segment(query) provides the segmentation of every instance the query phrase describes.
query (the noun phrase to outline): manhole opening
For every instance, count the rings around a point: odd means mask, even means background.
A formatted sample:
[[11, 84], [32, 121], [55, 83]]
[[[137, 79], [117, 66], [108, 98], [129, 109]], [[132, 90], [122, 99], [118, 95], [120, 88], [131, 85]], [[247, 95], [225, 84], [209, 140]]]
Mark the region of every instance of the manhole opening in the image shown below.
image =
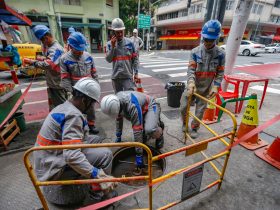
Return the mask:
[[[135, 169], [135, 155], [136, 155], [134, 146], [130, 148], [123, 148], [117, 151], [114, 155], [113, 160], [112, 175], [115, 177], [127, 177], [136, 176], [132, 173]], [[159, 177], [163, 175], [166, 167], [166, 163], [165, 159], [162, 159], [152, 163], [152, 175], [153, 179]], [[143, 180], [139, 180], [141, 181], [135, 181], [125, 182], [123, 183], [132, 186], [142, 186], [147, 185], [147, 181]], [[141, 175], [142, 176], [144, 176], [148, 174], [147, 168], [147, 154], [144, 150], [144, 162], [146, 166]], [[152, 151], [153, 156], [155, 156], [161, 154], [160, 152], [155, 149], [151, 147], [150, 148], [151, 152]]]

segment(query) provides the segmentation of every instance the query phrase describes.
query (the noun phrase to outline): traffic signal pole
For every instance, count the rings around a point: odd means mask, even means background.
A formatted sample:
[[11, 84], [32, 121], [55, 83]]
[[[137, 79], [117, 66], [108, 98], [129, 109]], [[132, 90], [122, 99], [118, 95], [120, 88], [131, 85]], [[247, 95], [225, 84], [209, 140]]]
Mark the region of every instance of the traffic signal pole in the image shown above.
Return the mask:
[[[238, 54], [239, 49], [242, 38], [246, 28], [250, 13], [252, 7], [254, 2], [254, 0], [239, 0], [234, 14], [231, 27], [226, 45], [226, 54], [225, 75], [229, 75], [232, 74], [235, 61]], [[223, 80], [222, 85], [222, 90], [226, 92], [228, 85], [228, 83]]]

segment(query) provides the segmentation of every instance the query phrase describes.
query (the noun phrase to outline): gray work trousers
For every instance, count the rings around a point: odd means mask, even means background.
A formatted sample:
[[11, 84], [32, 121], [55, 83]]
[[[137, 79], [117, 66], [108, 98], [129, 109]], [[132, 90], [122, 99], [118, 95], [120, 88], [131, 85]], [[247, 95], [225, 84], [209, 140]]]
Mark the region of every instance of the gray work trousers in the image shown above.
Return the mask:
[[155, 132], [159, 126], [160, 117], [161, 109], [159, 104], [156, 103], [152, 105], [154, 106], [149, 106], [148, 110], [144, 115], [144, 129], [145, 135], [151, 136], [153, 132]]
[[115, 92], [116, 93], [120, 92], [121, 91], [125, 91], [129, 90], [134, 91], [135, 85], [131, 78], [126, 78], [122, 79], [112, 79], [112, 85]]
[[[49, 202], [61, 205], [67, 205], [74, 204], [82, 202], [85, 198], [90, 189], [90, 185], [55, 185], [51, 186], [44, 186], [43, 191], [46, 198]], [[81, 150], [85, 155], [90, 164], [98, 168], [102, 168], [107, 174], [111, 174], [112, 162], [112, 158], [113, 158], [111, 150], [108, 148], [87, 148]], [[52, 180], [67, 180], [84, 179], [80, 174], [73, 170], [70, 166], [66, 165], [64, 169], [53, 177]], [[96, 143], [101, 143], [101, 137], [93, 135], [89, 135], [87, 142], [91, 144]]]
[[89, 127], [90, 126], [95, 126], [95, 118], [96, 120], [95, 113], [95, 103], [94, 104], [93, 102], [87, 111], [86, 116], [87, 114], [87, 119]]
[[[186, 125], [185, 119], [186, 121], [186, 110], [188, 102], [187, 91], [187, 89], [186, 88], [181, 97], [180, 103], [180, 107], [181, 117], [184, 125], [185, 123]], [[203, 117], [204, 112], [207, 106], [207, 102], [204, 101], [197, 97], [196, 96], [195, 115], [195, 116], [199, 118], [200, 119], [204, 118]], [[191, 123], [191, 128], [194, 129], [194, 128], [198, 129], [200, 125], [200, 124], [197, 120], [193, 119]]]
[[47, 87], [48, 99], [49, 107], [49, 111], [50, 111], [57, 106], [63, 103], [67, 100], [68, 96], [67, 98], [67, 93], [64, 89], [48, 88]]

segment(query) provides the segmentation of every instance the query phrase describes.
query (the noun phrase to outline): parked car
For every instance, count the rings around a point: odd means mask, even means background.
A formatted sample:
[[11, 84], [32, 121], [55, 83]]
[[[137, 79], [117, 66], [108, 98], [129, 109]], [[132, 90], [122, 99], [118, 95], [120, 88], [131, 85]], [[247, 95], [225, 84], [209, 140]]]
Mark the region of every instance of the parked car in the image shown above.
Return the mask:
[[[264, 53], [265, 51], [265, 45], [257, 43], [253, 41], [246, 40], [242, 40], [240, 46], [239, 50], [239, 54], [241, 54], [245, 56], [250, 56], [250, 55], [254, 56], [260, 53]], [[226, 49], [226, 45], [221, 45], [220, 47], [225, 50]]]
[[275, 44], [270, 44], [265, 46], [265, 52], [272, 53], [277, 53], [278, 52], [279, 54], [280, 50], [280, 43], [273, 43]]

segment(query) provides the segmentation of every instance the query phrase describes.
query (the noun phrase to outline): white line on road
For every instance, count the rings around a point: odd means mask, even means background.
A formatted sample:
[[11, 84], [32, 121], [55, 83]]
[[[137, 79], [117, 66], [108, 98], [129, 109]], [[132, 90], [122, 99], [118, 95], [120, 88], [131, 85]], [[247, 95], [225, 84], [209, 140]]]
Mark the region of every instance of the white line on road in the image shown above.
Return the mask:
[[166, 64], [152, 65], [143, 66], [144, 68], [157, 67], [172, 66], [176, 66], [181, 65], [182, 67], [182, 65], [186, 66], [186, 63], [175, 63], [173, 64]]
[[[268, 87], [266, 92], [271, 93], [280, 94], [280, 90], [278, 89]], [[250, 87], [250, 89], [258, 90], [263, 91], [264, 87], [265, 86], [257, 85], [255, 86]]]
[[98, 68], [109, 69], [111, 70], [112, 68], [111, 66], [110, 68], [108, 67], [96, 66], [97, 70]]
[[183, 69], [187, 70], [189, 68], [186, 66], [184, 67], [180, 67], [168, 68], [156, 69], [152, 69], [153, 72], [157, 72], [170, 71], [183, 70]]
[[187, 76], [187, 72], [183, 72], [183, 73], [169, 74], [167, 74], [171, 77], [176, 77]]
[[166, 60], [164, 61], [150, 62], [146, 62], [144, 63], [140, 62], [141, 65], [152, 64], [150, 65], [155, 64], [170, 63], [185, 63], [185, 64], [189, 62], [185, 61], [170, 61]]
[[24, 105], [23, 106], [37, 104], [42, 103], [46, 103], [49, 101], [47, 100], [40, 100], [42, 101], [37, 101], [24, 103]]

